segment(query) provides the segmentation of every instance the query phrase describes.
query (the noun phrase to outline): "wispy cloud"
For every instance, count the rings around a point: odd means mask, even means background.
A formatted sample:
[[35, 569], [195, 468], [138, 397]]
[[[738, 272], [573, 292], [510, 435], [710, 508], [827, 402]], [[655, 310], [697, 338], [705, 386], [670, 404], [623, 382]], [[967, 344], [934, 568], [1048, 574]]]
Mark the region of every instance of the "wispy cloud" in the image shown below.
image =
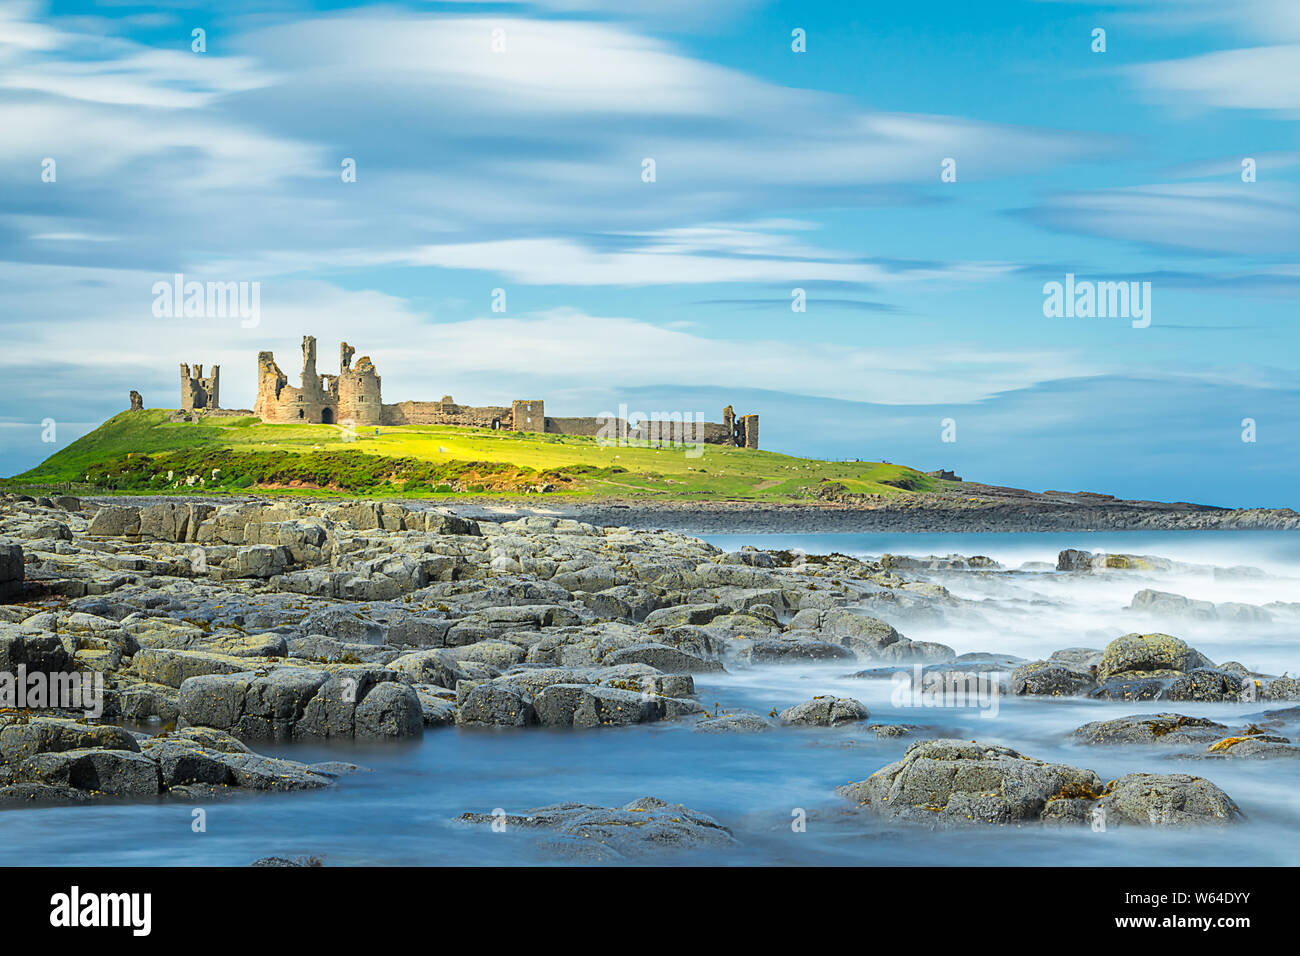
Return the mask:
[[1032, 221], [1048, 228], [1126, 240], [1161, 249], [1181, 249], [1226, 255], [1284, 257], [1300, 254], [1300, 209], [1294, 191], [1288, 184], [1243, 183], [1239, 181], [1234, 184], [1182, 183], [1063, 193], [1021, 213]]

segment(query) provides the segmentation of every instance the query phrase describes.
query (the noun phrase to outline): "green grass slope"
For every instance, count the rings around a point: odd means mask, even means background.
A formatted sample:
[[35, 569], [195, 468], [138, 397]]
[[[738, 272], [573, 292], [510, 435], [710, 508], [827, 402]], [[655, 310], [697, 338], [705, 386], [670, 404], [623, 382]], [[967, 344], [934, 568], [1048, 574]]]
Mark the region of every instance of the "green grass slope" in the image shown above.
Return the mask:
[[198, 423], [172, 423], [164, 409], [121, 413], [31, 470], [2, 482], [11, 488], [61, 488], [83, 492], [178, 493], [260, 490], [327, 495], [427, 496], [437, 494], [513, 495], [542, 491], [566, 495], [693, 500], [807, 501], [833, 481], [849, 493], [886, 495], [937, 490], [947, 484], [904, 466], [867, 462], [830, 462], [714, 445], [696, 449], [643, 445], [604, 446], [593, 438], [430, 426], [391, 426], [359, 428], [354, 438], [332, 425], [266, 425], [254, 418], [214, 418]]

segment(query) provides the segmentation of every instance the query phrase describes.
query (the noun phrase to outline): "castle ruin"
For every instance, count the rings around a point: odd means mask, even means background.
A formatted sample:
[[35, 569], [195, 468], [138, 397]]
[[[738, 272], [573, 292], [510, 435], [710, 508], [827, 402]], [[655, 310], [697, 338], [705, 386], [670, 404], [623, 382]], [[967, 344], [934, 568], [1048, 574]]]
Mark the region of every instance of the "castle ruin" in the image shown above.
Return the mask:
[[[338, 375], [318, 372], [316, 338], [306, 335], [302, 341], [302, 366], [299, 385], [291, 385], [270, 351], [259, 352], [257, 394], [253, 414], [266, 423], [351, 424], [355, 426], [402, 425], [443, 425], [526, 432], [592, 436], [664, 443], [699, 442], [756, 449], [758, 445], [758, 415], [737, 416], [730, 405], [723, 410], [723, 423], [682, 421], [682, 417], [629, 421], [621, 417], [547, 417], [543, 399], [514, 400], [507, 406], [472, 406], [457, 404], [449, 394], [436, 401], [407, 401], [384, 405], [381, 392], [382, 380], [369, 356], [352, 361], [356, 350], [346, 342], [341, 343]], [[188, 366], [182, 365], [182, 410], [208, 409], [220, 414], [217, 397], [219, 369], [214, 366], [212, 378], [203, 379], [201, 365], [191, 377]]]

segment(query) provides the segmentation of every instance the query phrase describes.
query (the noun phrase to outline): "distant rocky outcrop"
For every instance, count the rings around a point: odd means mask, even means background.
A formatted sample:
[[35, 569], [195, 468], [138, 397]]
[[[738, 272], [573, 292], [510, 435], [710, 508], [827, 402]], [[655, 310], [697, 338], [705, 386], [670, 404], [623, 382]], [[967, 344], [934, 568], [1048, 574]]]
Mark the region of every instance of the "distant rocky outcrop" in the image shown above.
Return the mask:
[[1037, 760], [1008, 747], [972, 741], [940, 739], [919, 741], [909, 746], [903, 759], [881, 769], [865, 780], [839, 788], [838, 793], [864, 808], [893, 819], [930, 826], [1027, 823], [1084, 824], [1097, 818], [1111, 824], [1170, 826], [1232, 823], [1243, 817], [1235, 802], [1210, 781], [1191, 775], [1131, 773], [1105, 784], [1095, 771]]

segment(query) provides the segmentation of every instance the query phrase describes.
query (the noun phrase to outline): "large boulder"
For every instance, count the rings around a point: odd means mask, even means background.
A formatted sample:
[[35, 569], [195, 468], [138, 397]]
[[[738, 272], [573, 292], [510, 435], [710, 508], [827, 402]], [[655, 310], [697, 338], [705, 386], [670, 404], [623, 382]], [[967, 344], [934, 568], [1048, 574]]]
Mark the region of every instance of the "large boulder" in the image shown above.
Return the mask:
[[905, 639], [896, 629], [884, 621], [844, 609], [836, 608], [821, 613], [820, 628], [824, 635], [834, 639], [865, 659], [877, 659], [886, 647]]
[[1173, 679], [1162, 692], [1161, 698], [1174, 701], [1225, 702], [1247, 699], [1245, 693], [1248, 679], [1239, 674], [1210, 667], [1193, 669]]
[[909, 746], [903, 759], [883, 768], [864, 781], [839, 788], [840, 794], [878, 813], [898, 819], [929, 824], [1012, 823], [1039, 820], [1049, 801], [1058, 797], [1100, 798], [1104, 784], [1094, 771], [1036, 760], [1005, 746], [949, 739], [919, 741]]
[[649, 628], [667, 628], [688, 624], [701, 625], [710, 623], [714, 618], [729, 613], [730, 608], [719, 604], [681, 604], [652, 611], [645, 617], [644, 624]]
[[195, 540], [199, 524], [205, 518], [216, 510], [212, 505], [175, 502], [162, 502], [140, 508], [138, 514], [138, 527], [136, 532], [142, 539], [166, 542], [183, 542]]
[[1095, 681], [1088, 671], [1065, 662], [1048, 660], [1026, 663], [1015, 668], [1011, 675], [1011, 692], [1016, 695], [1047, 696], [1075, 696], [1089, 692], [1095, 687]]
[[1141, 634], [1131, 633], [1116, 639], [1107, 646], [1097, 667], [1098, 681], [1105, 681], [1117, 676], [1157, 672], [1185, 672], [1200, 668], [1214, 666], [1207, 658], [1178, 638], [1162, 633]]
[[369, 610], [360, 605], [345, 604], [327, 606], [313, 611], [302, 620], [301, 631], [307, 635], [320, 634], [339, 641], [377, 645], [384, 643], [386, 637], [385, 628], [369, 614]]
[[474, 685], [457, 704], [456, 723], [460, 726], [510, 726], [519, 727], [537, 723], [537, 718], [532, 703], [524, 693], [510, 685], [493, 681]]
[[308, 668], [284, 667], [262, 674], [257, 674], [248, 684], [244, 694], [243, 713], [232, 732], [244, 739], [284, 739], [292, 736], [296, 724], [303, 714], [307, 705], [327, 679], [327, 672]]
[[390, 668], [414, 684], [431, 684], [445, 687], [454, 688], [457, 681], [463, 678], [464, 672], [451, 657], [450, 653], [439, 648], [431, 648], [399, 656], [388, 663]]
[[1091, 552], [1084, 551], [1077, 549], [1066, 549], [1059, 552], [1056, 568], [1059, 571], [1085, 571], [1090, 569], [1093, 556]]
[[101, 506], [93, 517], [89, 525], [88, 534], [95, 535], [117, 537], [125, 536], [130, 537], [138, 536], [140, 532], [141, 516], [140, 509], [136, 507]]
[[356, 737], [377, 738], [391, 738], [417, 736], [422, 734], [424, 726], [424, 713], [419, 696], [411, 686], [395, 682], [382, 682], [375, 685], [357, 706], [355, 711], [354, 732]]
[[1224, 824], [1240, 820], [1243, 816], [1237, 804], [1217, 786], [1204, 778], [1183, 774], [1162, 774], [1132, 773], [1117, 779], [1097, 805], [1105, 809], [1107, 823], [1116, 821], [1143, 825], [1182, 826], [1193, 824]]
[[448, 655], [458, 662], [465, 661], [484, 664], [500, 669], [505, 669], [524, 660], [527, 651], [522, 647], [505, 641], [485, 640], [458, 647]]
[[293, 559], [288, 548], [277, 545], [256, 545], [239, 549], [234, 556], [233, 567], [235, 574], [240, 577], [261, 578], [270, 578], [284, 572], [292, 565]]
[[1089, 744], [1142, 744], [1179, 745], [1220, 739], [1228, 728], [1224, 725], [1205, 718], [1190, 717], [1174, 713], [1146, 714], [1087, 723], [1074, 731], [1074, 737], [1081, 742]]
[[588, 728], [602, 726], [620, 726], [659, 720], [666, 716], [664, 700], [654, 696], [606, 686], [587, 684], [553, 684], [542, 690], [532, 702], [539, 723], [545, 726]]

